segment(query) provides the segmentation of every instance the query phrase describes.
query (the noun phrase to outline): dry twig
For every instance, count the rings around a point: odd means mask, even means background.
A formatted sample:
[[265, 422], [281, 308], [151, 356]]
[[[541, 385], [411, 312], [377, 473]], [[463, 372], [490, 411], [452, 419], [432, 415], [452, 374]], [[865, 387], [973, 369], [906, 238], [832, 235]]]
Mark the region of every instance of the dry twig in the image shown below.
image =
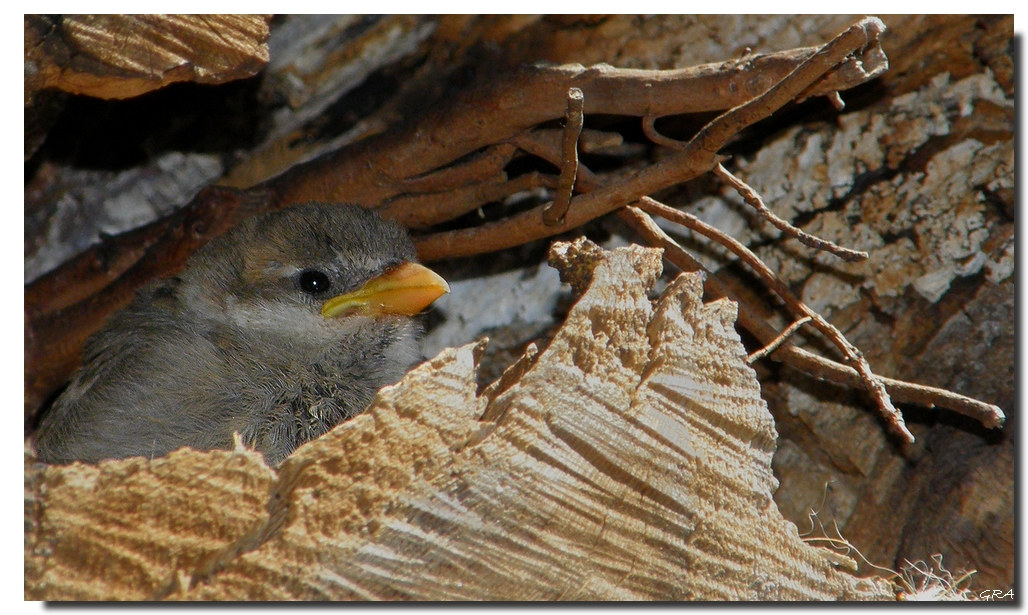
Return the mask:
[[811, 324], [838, 348], [843, 354], [845, 361], [855, 367], [868, 391], [872, 394], [881, 412], [894, 432], [911, 443], [915, 439], [906, 427], [900, 414], [893, 404], [881, 379], [873, 373], [862, 352], [850, 343], [841, 332], [799, 299], [763, 262], [759, 257], [738, 241], [687, 213], [676, 210], [647, 197], [639, 200], [639, 208], [646, 212], [680, 224], [721, 244], [735, 254], [761, 278], [762, 282], [784, 300], [789, 309], [799, 316], [811, 318]]
[[584, 124], [584, 96], [581, 90], [577, 88], [571, 88], [568, 92], [567, 98], [568, 102], [562, 146], [562, 158], [561, 171], [554, 200], [549, 206], [543, 209], [543, 219], [545, 225], [552, 226], [562, 224], [566, 213], [569, 207], [579, 167], [577, 144]]
[[803, 317], [793, 323], [770, 343], [749, 355], [746, 360], [746, 364], [752, 364], [772, 353], [784, 343], [804, 324], [811, 321], [811, 317]]
[[[729, 298], [739, 305], [739, 324], [765, 345], [764, 350], [773, 358], [816, 378], [860, 389], [867, 389], [867, 380], [855, 369], [786, 343], [790, 331], [779, 333], [754, 310], [736, 296], [713, 274], [668, 235], [645, 213], [637, 207], [627, 206], [617, 211], [618, 215], [644, 238], [651, 246], [664, 248], [667, 259], [684, 271], [702, 271], [707, 274], [704, 285], [705, 291], [715, 298]], [[886, 385], [889, 395], [899, 402], [946, 408], [975, 419], [991, 429], [1002, 426], [1005, 420], [1002, 410], [996, 406], [942, 389], [878, 376], [878, 380]], [[539, 138], [534, 132], [517, 137], [515, 143], [556, 166], [560, 166], [560, 155], [555, 141]], [[583, 193], [598, 189], [601, 180], [584, 165], [580, 165], [578, 188]], [[797, 323], [806, 323], [813, 319], [804, 315]]]
[[[809, 57], [783, 79], [763, 93], [723, 114], [708, 124], [675, 155], [614, 183], [607, 184], [594, 191], [576, 196], [566, 217], [567, 228], [575, 227], [634, 201], [641, 195], [650, 194], [694, 178], [713, 169], [719, 161], [717, 153], [728, 141], [746, 127], [769, 116], [776, 110], [807, 92], [834, 67], [844, 62], [851, 54], [877, 45], [877, 38], [885, 28], [878, 18], [866, 18], [838, 36]], [[562, 232], [566, 228], [548, 226], [543, 222], [541, 212], [548, 204], [505, 219], [473, 228], [434, 234], [415, 240], [421, 259], [429, 261], [444, 257], [465, 256], [507, 248]], [[604, 112], [603, 102], [609, 101], [610, 92], [597, 93], [601, 102], [595, 104], [588, 88], [582, 88], [594, 112]], [[657, 117], [664, 113], [653, 99], [640, 115]], [[872, 69], [883, 67], [880, 60]]]
[[[761, 317], [745, 302], [736, 297], [722, 282], [668, 235], [645, 213], [634, 207], [625, 207], [618, 215], [644, 237], [650, 245], [665, 248], [665, 257], [684, 271], [703, 271], [708, 274], [704, 286], [706, 292], [716, 298], [728, 298], [736, 302], [739, 308], [738, 323], [765, 345], [773, 343], [781, 334]], [[997, 428], [1003, 425], [1006, 417], [999, 407], [946, 390], [884, 377], [880, 377], [894, 400], [903, 403], [913, 403], [931, 408], [942, 407], [973, 418], [989, 428]], [[860, 374], [853, 368], [819, 356], [787, 342], [770, 354], [770, 358], [780, 361], [815, 378], [859, 389], [865, 386]]]
[[765, 205], [757, 192], [744, 182], [733, 175], [719, 163], [714, 169], [714, 173], [730, 185], [766, 220], [787, 235], [795, 238], [809, 247], [831, 253], [846, 261], [855, 262], [866, 260], [869, 256], [867, 252], [854, 250], [836, 245], [832, 242], [807, 233], [799, 229], [777, 216]]

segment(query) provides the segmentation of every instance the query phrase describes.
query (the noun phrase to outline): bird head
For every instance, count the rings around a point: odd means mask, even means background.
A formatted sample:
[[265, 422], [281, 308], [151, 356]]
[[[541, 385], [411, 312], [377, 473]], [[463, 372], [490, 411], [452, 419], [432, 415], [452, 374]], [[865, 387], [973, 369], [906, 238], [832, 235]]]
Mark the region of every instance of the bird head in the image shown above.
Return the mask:
[[249, 328], [270, 329], [286, 334], [345, 327], [350, 322], [416, 315], [450, 288], [440, 276], [416, 262], [416, 252], [405, 228], [384, 220], [371, 210], [351, 205], [310, 203], [294, 206], [271, 215], [248, 219], [228, 234], [197, 251], [182, 277], [188, 302], [215, 317]]

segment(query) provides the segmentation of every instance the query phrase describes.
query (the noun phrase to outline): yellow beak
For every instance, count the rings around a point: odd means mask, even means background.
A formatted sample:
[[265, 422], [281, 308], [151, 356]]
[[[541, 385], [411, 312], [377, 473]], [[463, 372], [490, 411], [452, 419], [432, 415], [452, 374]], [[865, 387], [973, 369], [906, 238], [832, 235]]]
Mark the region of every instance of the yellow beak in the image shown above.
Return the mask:
[[326, 317], [333, 317], [343, 314], [358, 313], [364, 315], [400, 314], [413, 315], [418, 313], [442, 295], [449, 292], [449, 287], [446, 281], [433, 271], [417, 263], [405, 262], [397, 268], [370, 280], [358, 290], [331, 298], [322, 306], [322, 314]]

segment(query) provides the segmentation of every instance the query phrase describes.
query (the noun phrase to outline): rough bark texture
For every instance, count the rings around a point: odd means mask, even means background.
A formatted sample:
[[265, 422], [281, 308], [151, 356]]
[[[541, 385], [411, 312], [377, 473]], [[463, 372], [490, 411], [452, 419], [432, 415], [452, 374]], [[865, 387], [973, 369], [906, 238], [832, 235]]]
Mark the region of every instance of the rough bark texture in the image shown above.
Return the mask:
[[846, 559], [804, 543], [772, 501], [776, 483], [770, 470], [777, 432], [734, 326], [735, 305], [725, 300], [703, 305], [701, 276], [682, 273], [653, 305], [646, 294], [662, 270], [659, 250], [626, 247], [610, 253], [584, 241], [554, 246], [554, 258], [572, 284], [586, 289], [548, 349], [479, 396], [475, 373], [483, 344], [447, 350], [379, 394], [369, 411], [301, 449], [274, 472], [249, 451], [200, 453], [184, 449], [156, 461], [140, 459], [28, 470], [33, 509], [28, 534], [27, 597], [49, 599], [192, 599], [639, 600], [643, 599], [764, 600], [892, 598], [890, 585], [880, 579], [859, 579], [836, 568]]
[[[902, 407], [918, 443], [906, 450], [889, 438], [864, 397], [764, 363], [758, 365], [762, 389], [780, 432], [773, 467], [782, 485], [773, 496], [783, 515], [806, 531], [811, 508], [824, 523], [835, 520], [846, 538], [873, 563], [894, 568], [941, 553], [948, 568], [977, 568], [971, 589], [1010, 589], [1014, 578], [1014, 350], [1013, 17], [889, 16], [883, 42], [892, 67], [885, 76], [844, 96], [849, 107], [838, 113], [819, 100], [796, 106], [753, 128], [730, 148], [732, 171], [755, 187], [778, 215], [813, 233], [871, 253], [870, 262], [854, 265], [811, 253], [792, 241], [781, 242], [742, 207], [738, 197], [712, 180], [698, 179], [661, 200], [690, 210], [751, 245], [814, 307], [846, 333], [880, 374], [948, 388], [999, 405], [1010, 417], [1003, 432], [988, 432], [968, 420], [924, 408]], [[249, 186], [324, 151], [380, 131], [404, 116], [412, 116], [480, 76], [538, 60], [644, 68], [672, 68], [728, 59], [749, 49], [764, 52], [822, 43], [855, 21], [857, 16], [546, 17], [518, 16], [397, 18], [281, 19], [271, 27], [269, 67], [261, 83], [224, 85], [225, 103], [186, 96], [178, 125], [150, 127], [146, 160], [99, 169], [81, 160], [94, 133], [79, 127], [52, 134], [26, 172], [26, 280], [35, 277], [96, 240], [98, 232], [119, 232], [189, 200], [195, 189], [214, 178], [232, 186]], [[456, 304], [440, 308], [449, 339], [434, 339], [435, 348], [464, 344], [484, 332], [505, 343], [490, 349], [484, 370], [495, 375], [534, 338], [544, 347], [566, 305], [552, 279], [535, 271], [544, 248], [529, 246], [487, 259], [443, 265], [446, 277], [467, 285], [468, 296], [490, 296], [489, 284], [501, 279], [517, 289], [538, 278], [536, 309], [513, 304], [504, 323], [498, 306], [467, 322]], [[245, 524], [226, 523], [192, 547], [173, 552], [187, 570], [205, 570], [231, 545], [247, 544]], [[735, 278], [734, 291], [759, 303], [764, 294], [717, 249], [682, 238], [712, 268]], [[639, 166], [662, 156], [631, 139], [613, 150], [616, 159]], [[148, 574], [138, 596], [180, 583], [173, 564]], [[586, 231], [613, 244], [637, 239], [617, 223], [605, 222]], [[680, 139], [699, 126], [688, 118], [669, 118], [657, 127]], [[30, 111], [46, 127], [54, 112], [44, 95], [27, 112], [27, 133], [31, 132]], [[214, 108], [224, 119], [218, 132], [189, 119]], [[44, 501], [33, 496], [26, 505], [45, 514]], [[193, 129], [185, 147], [175, 126]], [[601, 128], [623, 128], [610, 118], [598, 118]], [[302, 596], [314, 586], [300, 584], [287, 591]], [[165, 113], [157, 92], [153, 114]], [[812, 336], [807, 345], [821, 350], [824, 344]]]
[[[1014, 407], [1014, 165], [1012, 81], [964, 56], [916, 80], [909, 72], [907, 54], [888, 52], [899, 60], [883, 81], [892, 95], [831, 122], [786, 129], [752, 158], [738, 163], [744, 179], [757, 189], [779, 215], [796, 221], [817, 212], [807, 230], [848, 246], [871, 251], [870, 262], [854, 266], [817, 255], [812, 266], [805, 261], [808, 252], [792, 241], [765, 246], [760, 252], [805, 299], [847, 334], [880, 373], [946, 388], [996, 403], [1009, 413]], [[784, 485], [776, 498], [786, 515], [800, 525], [810, 509], [819, 508], [831, 483], [820, 519], [836, 519], [844, 535], [875, 563], [925, 560], [937, 552], [951, 568], [978, 569], [972, 588], [1006, 590], [1014, 582], [1013, 432], [988, 433], [967, 422], [920, 409], [904, 409], [918, 444], [902, 452], [884, 435], [880, 422], [858, 409], [851, 394], [828, 391], [801, 376], [784, 373], [763, 388], [784, 436], [775, 468]], [[900, 39], [938, 48], [939, 27], [971, 53], [997, 24], [966, 19], [950, 21], [913, 20], [907, 27], [892, 28]]]

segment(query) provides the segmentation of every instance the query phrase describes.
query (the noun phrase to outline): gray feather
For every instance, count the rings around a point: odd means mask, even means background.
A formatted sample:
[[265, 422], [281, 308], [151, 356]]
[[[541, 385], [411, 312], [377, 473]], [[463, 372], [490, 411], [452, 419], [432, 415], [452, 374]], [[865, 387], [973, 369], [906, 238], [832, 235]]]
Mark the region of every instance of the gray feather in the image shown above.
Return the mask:
[[269, 464], [277, 464], [299, 446], [363, 410], [380, 387], [396, 382], [419, 357], [420, 324], [403, 316], [324, 318], [320, 312], [322, 300], [300, 289], [296, 277], [305, 269], [317, 268], [330, 276], [333, 295], [353, 290], [402, 260], [415, 261], [415, 250], [405, 230], [362, 207], [311, 203], [250, 220], [195, 253], [180, 276], [155, 282], [139, 291], [133, 304], [116, 314], [85, 344], [82, 367], [42, 420], [36, 441], [40, 459], [51, 463], [162, 455], [186, 445], [198, 449], [231, 448], [233, 431], [241, 433], [245, 442], [264, 454]]

